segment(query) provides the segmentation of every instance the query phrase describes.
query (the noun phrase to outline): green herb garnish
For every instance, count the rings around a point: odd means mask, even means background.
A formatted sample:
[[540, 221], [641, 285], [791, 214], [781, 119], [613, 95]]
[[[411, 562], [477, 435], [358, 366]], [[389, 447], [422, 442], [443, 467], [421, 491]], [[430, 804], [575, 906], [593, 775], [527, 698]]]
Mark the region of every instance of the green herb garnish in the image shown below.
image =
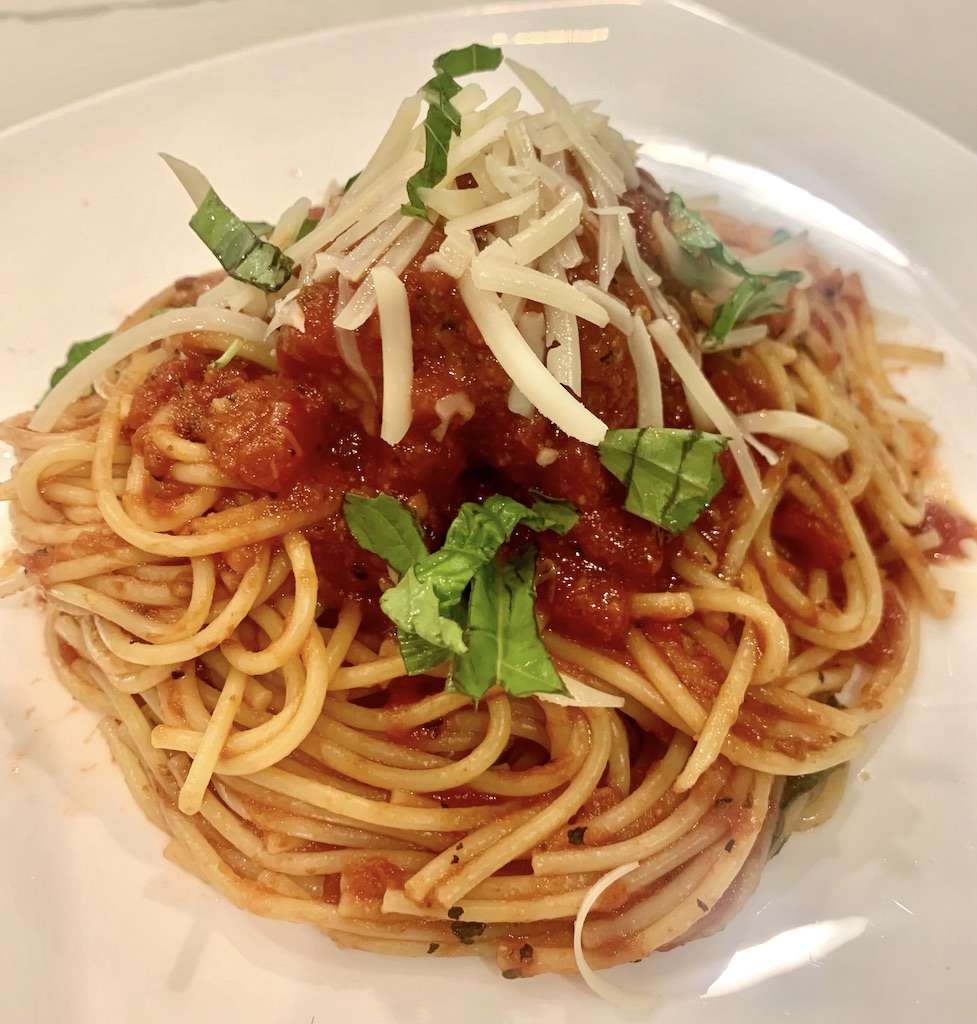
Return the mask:
[[586, 826], [578, 826], [568, 830], [567, 836], [568, 840], [571, 845], [582, 845], [584, 842], [584, 838], [586, 830]]
[[53, 371], [49, 381], [49, 390], [53, 388], [72, 370], [82, 361], [108, 341], [112, 335], [111, 332], [90, 339], [73, 343], [69, 348], [66, 354], [65, 361]]
[[421, 532], [413, 515], [399, 502], [384, 493], [370, 499], [350, 492], [344, 499], [344, 515], [349, 529], [360, 546], [382, 558], [398, 573], [402, 575], [413, 565], [428, 554]]
[[465, 638], [468, 650], [456, 658], [448, 689], [466, 694], [477, 701], [497, 682], [513, 696], [528, 696], [534, 693], [566, 693], [565, 684], [555, 668], [540, 638], [535, 615], [535, 577], [536, 551], [529, 545], [513, 560], [502, 565], [490, 561], [475, 574], [468, 605], [468, 618]]
[[704, 218], [687, 207], [681, 197], [673, 191], [668, 198], [668, 210], [671, 230], [684, 253], [693, 260], [696, 278], [683, 281], [688, 287], [699, 287], [709, 274], [710, 268], [721, 268], [741, 279], [732, 293], [717, 309], [704, 343], [705, 349], [718, 348], [735, 325], [780, 309], [789, 289], [803, 277], [798, 271], [784, 270], [772, 275], [751, 273], [743, 264], [722, 242]]
[[381, 608], [397, 626], [406, 667], [411, 674], [424, 671], [448, 659], [451, 654], [465, 654], [468, 648], [464, 640], [462, 598], [477, 572], [490, 562], [518, 524], [522, 523], [537, 531], [551, 529], [563, 533], [572, 525], [565, 505], [539, 500], [531, 509], [511, 498], [495, 495], [481, 504], [465, 503], [449, 528], [442, 548], [418, 561], [403, 576], [399, 583], [381, 597]]
[[278, 291], [291, 276], [294, 262], [277, 247], [261, 239], [249, 225], [234, 214], [211, 187], [190, 221], [190, 226], [218, 259], [222, 266], [231, 277], [270, 292]]
[[348, 494], [344, 502], [344, 514], [351, 531], [361, 546], [384, 559], [402, 578], [381, 597], [381, 609], [396, 624], [402, 659], [409, 674], [417, 674], [450, 660], [452, 669], [447, 688], [467, 694], [477, 701], [495, 682], [517, 697], [537, 692], [565, 692], [564, 685], [540, 642], [535, 616], [535, 552], [529, 547], [508, 564], [496, 565], [496, 554], [520, 523], [536, 531], [550, 529], [563, 534], [576, 523], [576, 513], [565, 503], [537, 500], [532, 507], [498, 494], [480, 504], [464, 503], [448, 531], [441, 549], [428, 554], [414, 517], [387, 494], [372, 498]]
[[443, 53], [434, 60], [435, 75], [423, 86], [421, 92], [429, 107], [425, 120], [425, 161], [423, 167], [408, 180], [406, 185], [408, 200], [401, 208], [402, 215], [427, 219], [427, 211], [420, 194], [421, 188], [433, 188], [446, 177], [451, 135], [460, 133], [461, 116], [451, 100], [462, 89], [455, 79], [460, 76], [482, 71], [496, 70], [502, 61], [502, 51], [498, 48], [472, 44], [467, 47]]
[[725, 480], [717, 459], [728, 443], [728, 438], [692, 430], [647, 427], [608, 431], [599, 448], [601, 462], [626, 488], [625, 509], [674, 533], [679, 533], [691, 524], [723, 486]]

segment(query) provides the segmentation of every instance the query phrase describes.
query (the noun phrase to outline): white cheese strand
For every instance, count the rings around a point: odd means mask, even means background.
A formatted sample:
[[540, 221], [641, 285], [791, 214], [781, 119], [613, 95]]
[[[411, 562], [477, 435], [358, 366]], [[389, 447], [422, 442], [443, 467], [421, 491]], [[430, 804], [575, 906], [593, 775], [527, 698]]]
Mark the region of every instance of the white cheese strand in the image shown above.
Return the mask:
[[582, 937], [587, 917], [602, 894], [617, 881], [639, 867], [639, 862], [634, 861], [619, 866], [606, 873], [588, 889], [584, 896], [574, 921], [573, 944], [575, 962], [584, 983], [597, 995], [621, 1009], [633, 1012], [648, 1012], [654, 1004], [651, 997], [623, 989], [602, 977], [589, 966], [584, 955]]
[[632, 315], [625, 303], [607, 292], [600, 289], [591, 281], [583, 279], [574, 282], [574, 286], [596, 302], [603, 306], [609, 315], [611, 325], [627, 337], [632, 332]]
[[[334, 333], [336, 338], [338, 351], [348, 369], [363, 383], [375, 403], [377, 397], [376, 388], [364, 365], [358, 344], [356, 332], [345, 330], [334, 325]], [[338, 302], [345, 304], [352, 295], [352, 288], [348, 281], [341, 277], [338, 282]]]
[[443, 187], [419, 190], [421, 197], [427, 207], [448, 220], [455, 219], [471, 213], [486, 206], [486, 198], [483, 192], [478, 188], [462, 189]]
[[574, 193], [564, 197], [549, 211], [509, 239], [509, 244], [516, 262], [525, 265], [533, 262], [560, 242], [578, 227], [583, 209], [583, 200], [579, 193]]
[[408, 431], [412, 417], [411, 393], [413, 373], [413, 346], [408, 298], [404, 284], [390, 268], [378, 266], [371, 273], [370, 278], [374, 288], [380, 324], [382, 360], [382, 408], [380, 437], [390, 445], [398, 444]]
[[353, 196], [347, 195], [334, 214], [322, 220], [308, 235], [297, 241], [286, 250], [286, 255], [298, 262], [317, 252], [340, 236], [381, 203], [395, 200], [399, 203], [406, 199], [406, 180], [423, 165], [424, 159], [422, 152], [409, 151], [387, 170], [380, 172], [376, 178]]
[[[537, 312], [526, 312], [518, 319], [518, 328], [530, 349], [540, 362], [545, 361], [545, 319], [544, 314]], [[534, 414], [535, 408], [522, 393], [515, 384], [512, 384], [508, 398], [508, 408], [512, 413], [528, 418]]]
[[[410, 217], [413, 222], [400, 236], [387, 252], [378, 260], [375, 268], [386, 267], [397, 275], [402, 274], [424, 244], [432, 228], [430, 223]], [[334, 319], [335, 325], [348, 330], [356, 330], [366, 322], [376, 307], [376, 299], [372, 275], [364, 280], [352, 298]]]
[[[547, 354], [545, 364], [556, 380], [570, 388], [575, 394], [580, 395], [582, 388], [582, 365], [578, 327], [576, 317], [572, 312], [548, 304], [545, 309]], [[540, 272], [568, 287], [565, 270], [551, 253], [540, 259]]]
[[218, 307], [249, 314], [263, 319], [267, 312], [268, 304], [268, 293], [246, 282], [239, 281], [231, 277], [227, 277], [215, 286], [203, 292], [198, 298], [196, 303], [197, 307]]
[[541, 701], [567, 707], [590, 708], [622, 708], [625, 703], [623, 696], [606, 693], [584, 683], [565, 673], [559, 672], [560, 676], [566, 687], [569, 694], [535, 693], [536, 698]]
[[297, 200], [284, 211], [267, 239], [269, 243], [281, 248], [288, 246], [294, 242], [308, 214], [311, 204], [309, 200], [303, 197]]
[[650, 333], [689, 392], [699, 403], [716, 430], [730, 438], [729, 446], [748, 492], [755, 505], [760, 503], [763, 493], [762, 483], [745, 439], [743, 431], [689, 354], [672, 325], [663, 319], [657, 319], [651, 324]]
[[[262, 319], [225, 309], [200, 307], [189, 307], [164, 311], [112, 337], [67, 373], [42, 401], [29, 422], [29, 429], [41, 432], [51, 431], [63, 413], [72, 403], [86, 394], [96, 379], [118, 362], [144, 347], [177, 334], [194, 331], [216, 332], [254, 343], [263, 343], [267, 326]], [[267, 354], [261, 365], [275, 366], [270, 351], [263, 344], [260, 349]]]
[[534, 407], [568, 435], [591, 445], [597, 446], [606, 434], [607, 426], [578, 401], [557, 382], [534, 354], [503, 307], [497, 295], [481, 290], [473, 281], [469, 271], [459, 279], [459, 292], [483, 339], [510, 378]]
[[372, 156], [345, 194], [341, 202], [350, 202], [402, 155], [409, 143], [422, 106], [422, 96], [412, 95], [402, 101], [391, 123]]
[[508, 58], [507, 63], [544, 109], [553, 112], [558, 123], [562, 127], [575, 151], [589, 164], [600, 177], [603, 182], [616, 196], [626, 190], [623, 176], [610, 156], [589, 133], [570, 104], [562, 94], [547, 82], [535, 71]]
[[765, 434], [795, 443], [811, 450], [825, 458], [835, 458], [849, 449], [849, 441], [845, 434], [826, 422], [802, 413], [785, 410], [763, 410], [740, 415], [737, 420], [744, 432]]
[[469, 230], [517, 216], [534, 204], [538, 196], [538, 190], [533, 190], [522, 194], [508, 198], [473, 211], [449, 221], [447, 228], [458, 230]]
[[635, 313], [632, 318], [632, 329], [628, 335], [628, 346], [636, 374], [638, 400], [637, 417], [637, 427], [651, 426], [658, 427], [664, 426], [662, 392], [659, 368], [651, 337], [642, 318]]
[[199, 208], [206, 198], [212, 187], [205, 175], [194, 165], [166, 153], [160, 152], [159, 155], [172, 171], [189, 195], [195, 206]]
[[602, 327], [608, 323], [608, 315], [605, 309], [565, 281], [561, 281], [535, 270], [505, 261], [484, 251], [472, 262], [471, 275], [478, 287], [487, 290], [515, 295], [563, 310]]
[[272, 334], [280, 327], [286, 325], [291, 326], [304, 334], [305, 326], [304, 312], [298, 300], [301, 289], [296, 287], [275, 303], [274, 314], [267, 328], [265, 338], [267, 340], [271, 339]]
[[400, 215], [399, 210], [384, 221], [345, 255], [337, 259], [337, 269], [341, 276], [352, 282], [360, 280], [375, 260], [385, 252], [394, 242], [416, 219]]

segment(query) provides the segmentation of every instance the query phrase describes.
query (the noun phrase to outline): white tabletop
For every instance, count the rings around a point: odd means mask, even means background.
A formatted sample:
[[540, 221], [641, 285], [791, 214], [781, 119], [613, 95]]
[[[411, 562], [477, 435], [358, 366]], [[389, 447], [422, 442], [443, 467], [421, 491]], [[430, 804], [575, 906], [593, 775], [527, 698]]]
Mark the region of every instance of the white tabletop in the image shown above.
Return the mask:
[[[458, 8], [458, 0], [354, 0], [122, 0], [0, 0], [0, 129], [92, 94], [157, 72], [271, 39], [419, 9]], [[675, 0], [682, 5], [708, 9], [818, 61], [927, 120], [973, 149], [977, 149], [977, 63], [974, 59], [974, 41], [977, 37], [977, 3], [967, 0], [707, 0], [702, 4]], [[736, 74], [735, 54], [730, 55], [730, 74]], [[782, 88], [785, 83], [771, 82], [771, 89]]]

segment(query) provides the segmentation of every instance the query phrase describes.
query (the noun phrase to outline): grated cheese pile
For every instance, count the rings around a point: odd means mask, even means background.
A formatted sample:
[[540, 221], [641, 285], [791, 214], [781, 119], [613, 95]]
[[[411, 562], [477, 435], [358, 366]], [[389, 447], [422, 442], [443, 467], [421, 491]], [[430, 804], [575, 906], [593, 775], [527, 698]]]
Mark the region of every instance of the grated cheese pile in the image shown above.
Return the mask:
[[[594, 446], [602, 442], [607, 426], [581, 403], [580, 320], [617, 330], [625, 337], [634, 365], [640, 426], [663, 424], [658, 354], [678, 373], [699, 425], [725, 433], [750, 495], [759, 502], [763, 491], [750, 448], [764, 450], [726, 408], [702, 373], [700, 354], [661, 290], [659, 275], [642, 259], [624, 193], [641, 183], [634, 158], [638, 147], [615, 130], [593, 102], [571, 103], [536, 71], [509, 60], [508, 65], [541, 109], [525, 111], [520, 89], [511, 87], [491, 102], [478, 84], [467, 84], [451, 100], [460, 115], [460, 130], [449, 139], [446, 177], [435, 187], [420, 190], [430, 221], [402, 214], [409, 179], [425, 164], [425, 136], [422, 95], [405, 98], [367, 165], [343, 193], [332, 187], [321, 220], [300, 237], [309, 202], [301, 199], [286, 210], [269, 236], [300, 269], [300, 276], [272, 295], [231, 278], [201, 298], [198, 312], [211, 311], [215, 327], [235, 327], [242, 338], [265, 341], [270, 358], [279, 325], [303, 329], [298, 285], [337, 278], [340, 299], [334, 321], [343, 357], [352, 372], [364, 378], [355, 332], [377, 311], [379, 315], [384, 373], [381, 437], [395, 445], [411, 424], [412, 342], [409, 308], [400, 278], [438, 225], [445, 239], [425, 260], [423, 269], [450, 274], [486, 343], [511, 379], [510, 410], [523, 416], [542, 414], [569, 436]], [[108, 358], [144, 345], [167, 325], [161, 321], [114, 337], [97, 360], [81, 363], [46, 399], [32, 421], [37, 429], [49, 429], [72, 400], [83, 394]], [[567, 272], [584, 261], [578, 238], [587, 230], [597, 239], [596, 280], [567, 281]], [[625, 267], [640, 288], [649, 308], [632, 312], [613, 291], [617, 269]], [[210, 186], [206, 178], [189, 164], [165, 158], [198, 205]], [[455, 180], [464, 173], [474, 179], [475, 188], [458, 189]]]

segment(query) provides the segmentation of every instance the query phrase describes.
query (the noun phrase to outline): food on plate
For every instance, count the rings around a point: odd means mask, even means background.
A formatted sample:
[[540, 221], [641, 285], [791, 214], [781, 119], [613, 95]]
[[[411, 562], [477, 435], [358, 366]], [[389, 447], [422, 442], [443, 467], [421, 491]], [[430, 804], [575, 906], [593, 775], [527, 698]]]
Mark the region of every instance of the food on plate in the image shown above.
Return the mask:
[[140, 809], [169, 836], [165, 855], [247, 910], [317, 926], [345, 947], [421, 957], [489, 955], [507, 978], [578, 970], [602, 994], [609, 985], [594, 972], [717, 931], [742, 904], [787, 836], [830, 815], [867, 727], [899, 702], [915, 671], [919, 609], [946, 616], [975, 527], [926, 492], [937, 436], [891, 382], [891, 364], [940, 361], [932, 350], [878, 340], [861, 278], [827, 264], [800, 235], [742, 222], [665, 189], [636, 163], [637, 149], [592, 102], [572, 102], [534, 70], [508, 60], [519, 84], [486, 96], [503, 59], [500, 50], [476, 45], [438, 56], [430, 80], [403, 101], [363, 170], [316, 203], [300, 198], [274, 224], [244, 221], [195, 166], [165, 157], [192, 201], [191, 227], [223, 269], [175, 282], [109, 334], [72, 345], [38, 406], [0, 428], [19, 462], [4, 490], [18, 547], [4, 589], [40, 588], [52, 666], [70, 693], [101, 716], [101, 730]]

